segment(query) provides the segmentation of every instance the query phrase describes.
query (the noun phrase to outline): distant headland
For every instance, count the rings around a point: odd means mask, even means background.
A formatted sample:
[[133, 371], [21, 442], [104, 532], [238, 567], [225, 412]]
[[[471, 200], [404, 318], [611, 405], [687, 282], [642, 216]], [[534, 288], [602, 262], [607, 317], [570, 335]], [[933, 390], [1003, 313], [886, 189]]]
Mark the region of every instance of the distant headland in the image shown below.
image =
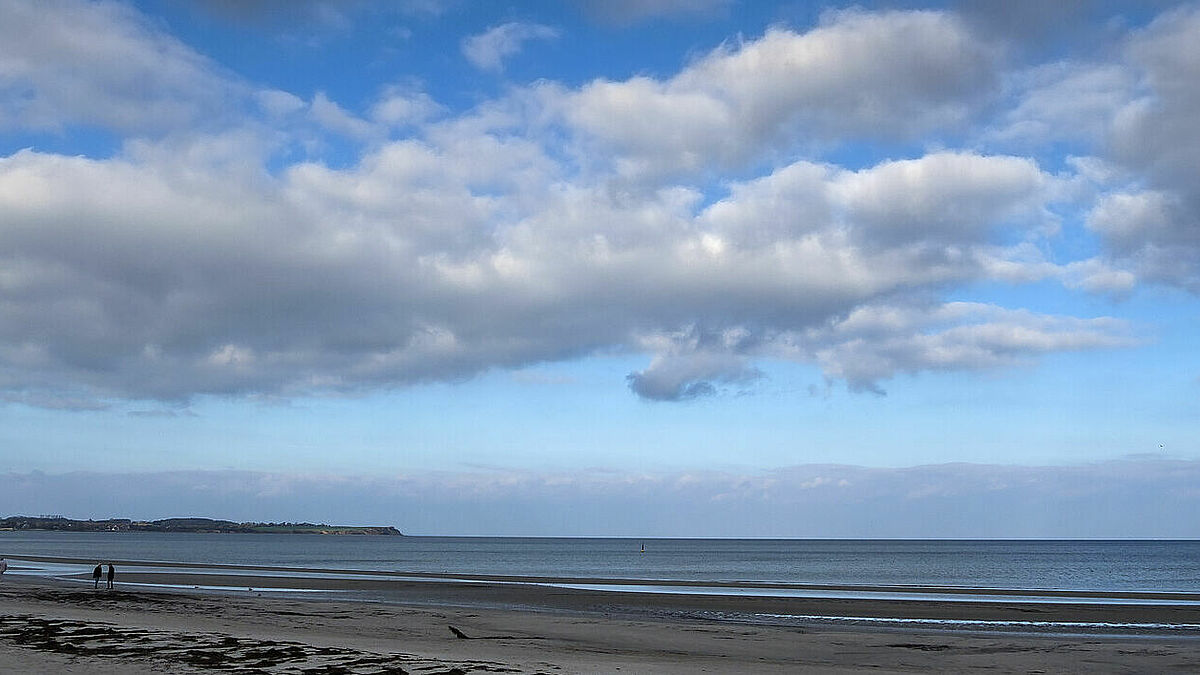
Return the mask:
[[238, 522], [205, 518], [172, 518], [149, 521], [140, 521], [119, 518], [100, 520], [79, 520], [58, 516], [11, 516], [0, 520], [0, 531], [27, 530], [98, 532], [118, 531], [212, 533], [326, 534], [333, 535], [385, 535], [404, 536], [397, 528], [387, 526], [347, 526], [307, 523], [273, 522]]

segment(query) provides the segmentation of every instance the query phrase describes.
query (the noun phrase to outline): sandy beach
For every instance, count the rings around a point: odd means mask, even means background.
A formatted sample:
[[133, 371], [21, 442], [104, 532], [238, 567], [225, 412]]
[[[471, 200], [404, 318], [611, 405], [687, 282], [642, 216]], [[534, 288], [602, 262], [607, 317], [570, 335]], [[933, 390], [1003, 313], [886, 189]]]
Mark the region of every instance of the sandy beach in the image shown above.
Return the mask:
[[[117, 590], [93, 590], [82, 568], [78, 580], [8, 574], [0, 584], [0, 672], [138, 673], [143, 672], [367, 673], [516, 673], [876, 672], [1194, 672], [1200, 668], [1200, 630], [1148, 630], [1152, 624], [1200, 625], [1200, 605], [1140, 604], [913, 601], [843, 598], [749, 597], [687, 593], [630, 593], [487, 581], [417, 580], [366, 575], [356, 578], [298, 578], [260, 572], [186, 569], [147, 571], [120, 565]], [[870, 621], [890, 617], [956, 622], [947, 626]], [[862, 621], [829, 621], [820, 617], [860, 617]], [[1000, 622], [966, 629], [972, 621]], [[213, 592], [192, 586], [237, 589]], [[169, 589], [141, 584], [170, 584]]]

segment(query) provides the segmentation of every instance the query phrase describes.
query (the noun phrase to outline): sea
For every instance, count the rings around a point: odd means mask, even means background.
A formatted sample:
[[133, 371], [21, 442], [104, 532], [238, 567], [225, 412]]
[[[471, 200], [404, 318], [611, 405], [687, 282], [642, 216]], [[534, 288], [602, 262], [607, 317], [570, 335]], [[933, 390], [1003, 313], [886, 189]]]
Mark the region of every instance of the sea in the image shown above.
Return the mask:
[[868, 586], [938, 586], [988, 589], [1071, 590], [1103, 592], [1130, 591], [1200, 593], [1200, 540], [840, 540], [468, 537], [107, 532], [93, 533], [0, 531], [0, 557], [45, 556], [91, 560], [127, 560], [224, 565], [248, 565], [460, 575], [500, 575], [520, 577], [599, 578], [612, 580], [761, 583]]

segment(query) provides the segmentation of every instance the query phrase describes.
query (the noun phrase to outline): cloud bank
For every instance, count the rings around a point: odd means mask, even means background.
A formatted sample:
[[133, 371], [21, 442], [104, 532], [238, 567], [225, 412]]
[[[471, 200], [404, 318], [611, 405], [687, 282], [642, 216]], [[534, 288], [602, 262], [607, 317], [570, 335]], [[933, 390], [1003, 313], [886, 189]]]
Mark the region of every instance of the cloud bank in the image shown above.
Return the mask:
[[564, 474], [505, 472], [411, 474], [374, 478], [223, 471], [134, 474], [0, 474], [0, 513], [60, 513], [77, 518], [119, 516], [145, 518], [197, 515], [244, 520], [281, 520], [394, 525], [406, 533], [430, 535], [835, 537], [992, 538], [1193, 538], [1200, 535], [1196, 520], [1179, 517], [1200, 509], [1200, 462], [1145, 458], [1082, 465], [1042, 467], [958, 464], [881, 468], [835, 465], [801, 465], [752, 474], [701, 472], [650, 474], [600, 471]]

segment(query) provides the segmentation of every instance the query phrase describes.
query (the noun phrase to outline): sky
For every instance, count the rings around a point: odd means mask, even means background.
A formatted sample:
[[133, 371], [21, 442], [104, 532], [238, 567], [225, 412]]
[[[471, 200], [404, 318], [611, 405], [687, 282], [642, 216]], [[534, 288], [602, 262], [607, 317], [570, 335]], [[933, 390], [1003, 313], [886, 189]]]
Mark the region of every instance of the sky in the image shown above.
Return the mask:
[[80, 517], [204, 515], [236, 519], [391, 524], [410, 534], [873, 537], [1200, 537], [1200, 349], [1200, 18], [1200, 4], [1183, 2], [827, 3], [714, 0], [291, 2], [276, 0], [162, 2], [0, 0], [0, 512]]

